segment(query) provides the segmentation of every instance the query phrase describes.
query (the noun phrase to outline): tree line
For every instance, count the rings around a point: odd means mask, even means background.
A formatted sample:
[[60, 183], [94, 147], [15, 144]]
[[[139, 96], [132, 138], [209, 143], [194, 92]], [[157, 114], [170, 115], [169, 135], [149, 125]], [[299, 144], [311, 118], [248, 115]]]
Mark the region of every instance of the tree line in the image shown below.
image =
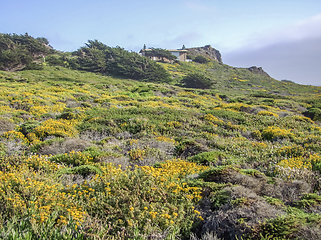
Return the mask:
[[37, 61], [40, 61], [46, 57], [52, 50], [47, 39], [42, 37], [36, 39], [28, 35], [27, 33], [23, 35], [11, 34], [0, 34], [0, 70], [9, 71], [14, 71], [26, 69], [32, 69], [42, 67], [36, 64]]
[[155, 82], [166, 82], [170, 81], [170, 76], [162, 66], [153, 61], [134, 52], [130, 52], [118, 46], [116, 47], [110, 47], [97, 40], [89, 40], [83, 47], [72, 53], [72, 56], [68, 61], [71, 68], [81, 70], [117, 76], [139, 80], [143, 80]]
[[110, 47], [97, 40], [90, 40], [77, 50], [71, 53], [64, 53], [56, 51], [49, 45], [49, 41], [45, 38], [34, 38], [26, 34], [22, 35], [12, 34], [0, 34], [0, 70], [9, 71], [15, 71], [31, 69], [42, 69], [44, 63], [51, 65], [58, 65], [71, 68], [76, 70], [80, 70], [116, 76], [138, 80], [157, 82], [169, 82], [171, 79], [169, 73], [160, 65], [146, 57], [141, 56], [137, 53], [127, 51], [119, 46], [115, 47]]

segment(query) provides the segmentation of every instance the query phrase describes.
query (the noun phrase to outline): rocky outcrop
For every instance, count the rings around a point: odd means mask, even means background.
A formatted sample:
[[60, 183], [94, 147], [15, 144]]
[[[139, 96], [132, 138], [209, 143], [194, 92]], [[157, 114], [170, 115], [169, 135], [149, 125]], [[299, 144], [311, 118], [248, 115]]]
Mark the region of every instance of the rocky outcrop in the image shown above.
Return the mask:
[[265, 76], [270, 77], [262, 68], [263, 67], [259, 67], [253, 66], [249, 68], [246, 68], [253, 73]]
[[195, 57], [199, 55], [201, 55], [212, 60], [218, 61], [218, 62], [222, 63], [222, 58], [220, 52], [214, 48], [209, 45], [207, 45], [203, 47], [189, 48], [185, 49], [188, 50], [188, 55], [192, 56], [190, 57]]

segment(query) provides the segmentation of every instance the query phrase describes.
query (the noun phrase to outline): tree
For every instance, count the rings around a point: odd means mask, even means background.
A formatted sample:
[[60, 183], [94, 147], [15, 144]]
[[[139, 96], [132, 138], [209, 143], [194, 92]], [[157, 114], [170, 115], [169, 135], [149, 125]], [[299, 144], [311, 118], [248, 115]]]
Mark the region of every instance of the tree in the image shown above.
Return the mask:
[[46, 44], [44, 45], [49, 45], [49, 41], [45, 38], [43, 37], [39, 37], [35, 39], [37, 40], [41, 43]]
[[21, 70], [25, 68], [29, 65], [28, 69], [37, 69], [39, 68], [32, 63], [37, 60], [41, 57], [44, 58], [50, 51], [47, 46], [43, 43], [44, 39], [42, 37], [40, 41], [30, 36], [27, 33], [23, 35], [11, 34], [0, 34], [0, 70], [11, 71]]
[[85, 45], [72, 54], [76, 57], [69, 59], [69, 65], [75, 69], [88, 71], [92, 72], [96, 72], [139, 80], [158, 82], [166, 82], [170, 81], [170, 76], [162, 66], [153, 61], [134, 52], [130, 52], [118, 46], [116, 47], [110, 47], [96, 40], [89, 40]]
[[190, 73], [183, 77], [182, 82], [183, 86], [187, 88], [198, 88], [203, 89], [210, 88], [213, 83], [213, 81], [209, 78], [203, 74], [197, 73]]

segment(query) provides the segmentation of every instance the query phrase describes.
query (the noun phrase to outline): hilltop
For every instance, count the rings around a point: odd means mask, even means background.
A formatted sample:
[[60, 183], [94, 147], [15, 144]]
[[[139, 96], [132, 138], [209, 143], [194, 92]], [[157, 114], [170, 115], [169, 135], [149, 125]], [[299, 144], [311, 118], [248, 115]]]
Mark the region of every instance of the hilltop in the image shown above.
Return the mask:
[[[26, 45], [21, 45], [22, 52], [16, 60], [10, 58], [13, 65], [23, 54], [32, 58], [25, 68], [20, 60], [20, 71], [0, 71], [0, 200], [3, 204], [0, 208], [0, 237], [4, 239], [238, 239], [320, 239], [321, 187], [321, 87], [299, 85], [289, 81], [277, 81], [258, 68], [235, 68], [209, 58], [204, 63], [192, 62], [177, 62], [171, 63], [155, 62], [120, 48], [113, 48], [94, 40], [72, 53], [62, 53], [47, 47], [48, 52], [31, 54]], [[16, 55], [8, 48], [5, 53], [7, 57]], [[9, 66], [3, 57], [1, 66]], [[40, 44], [49, 46], [42, 38]]]

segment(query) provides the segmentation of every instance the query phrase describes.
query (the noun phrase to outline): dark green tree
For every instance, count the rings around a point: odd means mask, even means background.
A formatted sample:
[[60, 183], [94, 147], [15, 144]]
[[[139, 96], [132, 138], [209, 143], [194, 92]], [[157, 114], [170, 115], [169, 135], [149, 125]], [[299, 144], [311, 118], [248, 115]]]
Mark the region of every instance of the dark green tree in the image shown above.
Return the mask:
[[134, 79], [141, 80], [159, 82], [166, 82], [170, 81], [170, 76], [163, 67], [159, 65], [155, 62], [134, 52], [130, 52], [118, 46], [116, 47], [110, 47], [96, 40], [89, 40], [86, 44], [75, 52], [73, 54], [76, 58], [69, 59], [69, 63], [72, 68], [93, 72], [97, 72], [105, 74], [112, 75]]
[[49, 43], [48, 39], [47, 39], [43, 37], [39, 37], [35, 39], [37, 40], [41, 43], [46, 44], [44, 45], [49, 45]]
[[27, 70], [28, 69], [39, 69], [39, 67], [32, 63], [40, 58], [45, 58], [46, 55], [50, 53], [50, 48], [43, 43], [43, 39], [40, 41], [30, 36], [27, 33], [23, 35], [11, 34], [0, 34], [0, 70], [11, 71], [22, 70], [28, 66]]

